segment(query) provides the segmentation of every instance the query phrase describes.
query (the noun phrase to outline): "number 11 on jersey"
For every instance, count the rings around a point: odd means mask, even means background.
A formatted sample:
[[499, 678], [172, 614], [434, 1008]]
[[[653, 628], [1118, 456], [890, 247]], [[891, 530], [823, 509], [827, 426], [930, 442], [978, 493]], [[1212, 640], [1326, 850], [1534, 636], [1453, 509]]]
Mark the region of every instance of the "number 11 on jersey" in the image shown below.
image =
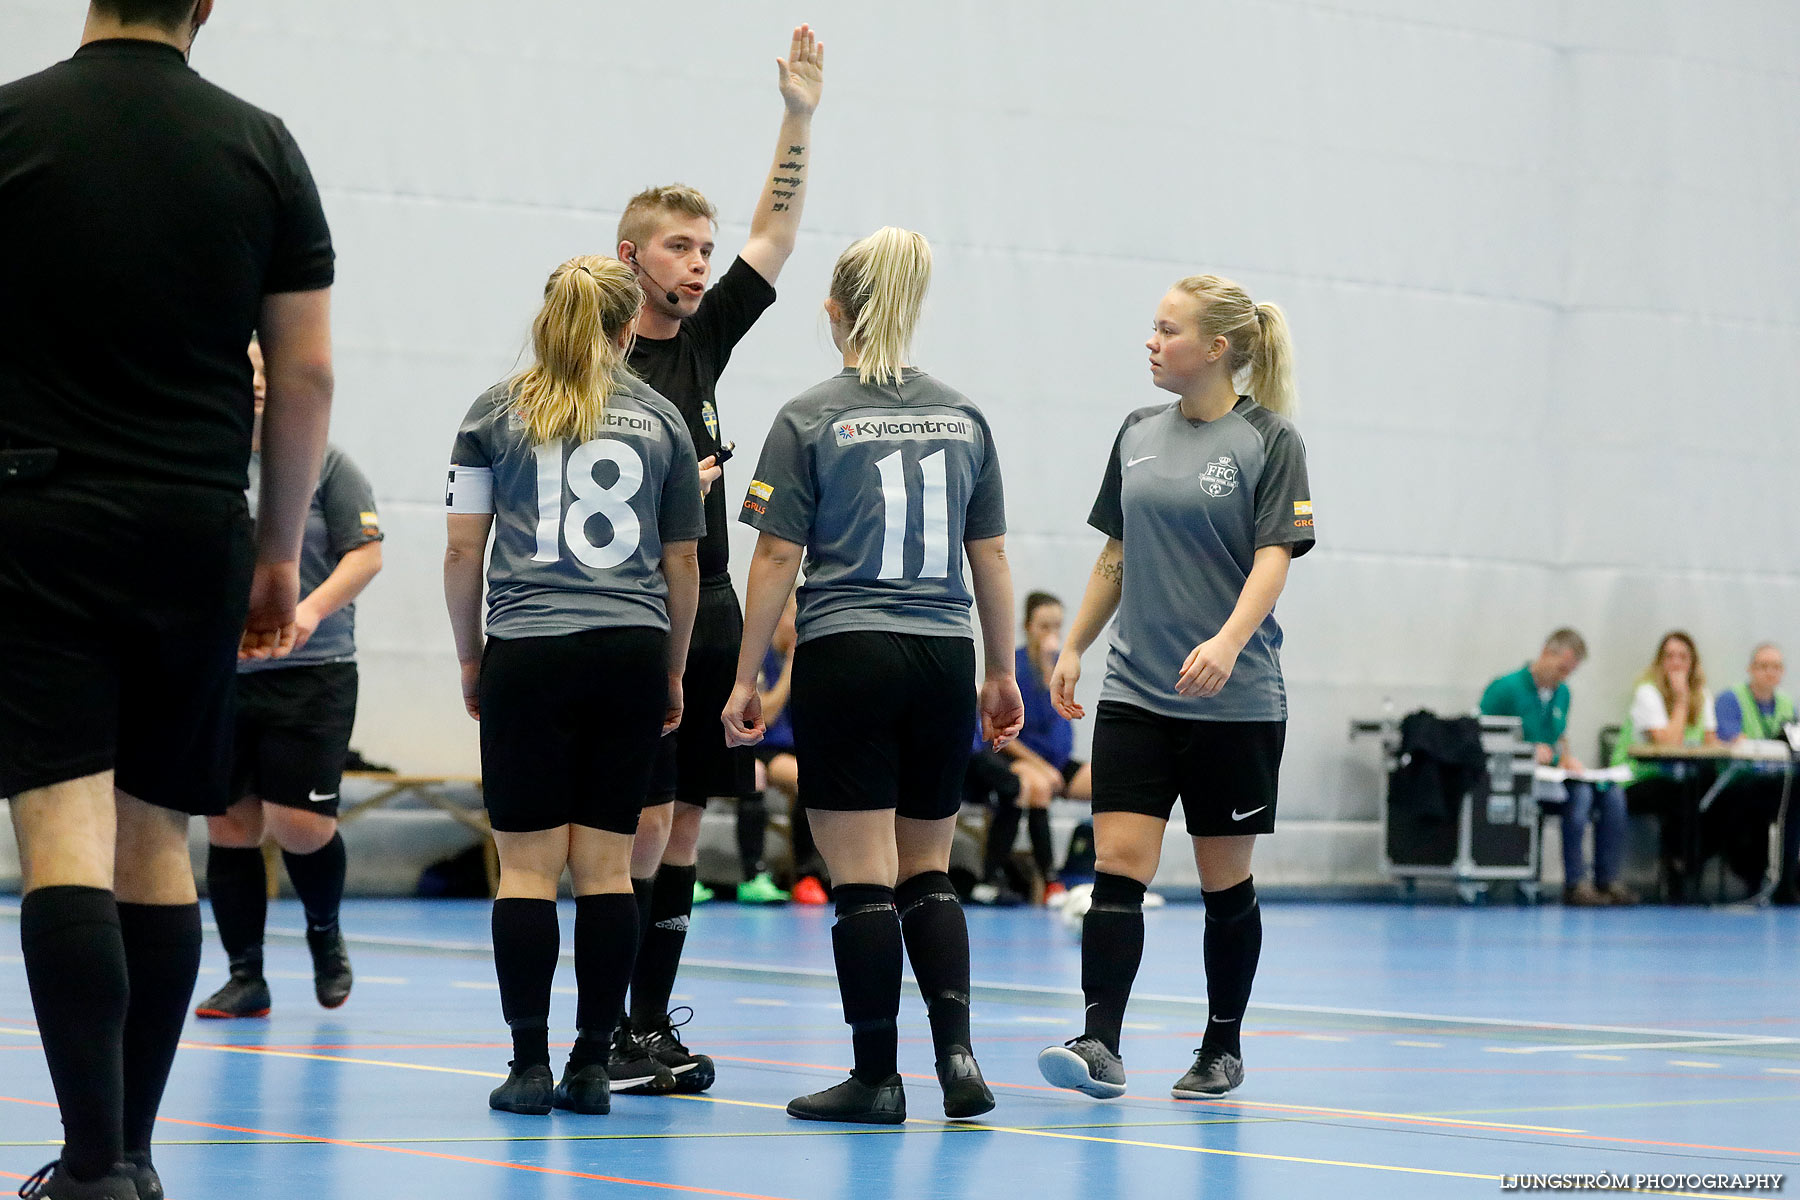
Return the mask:
[[[947, 577], [949, 558], [949, 523], [945, 452], [941, 449], [920, 459], [919, 464], [923, 486], [922, 520], [923, 560], [917, 578], [941, 579]], [[910, 505], [903, 453], [897, 450], [874, 463], [881, 480], [881, 493], [884, 505], [884, 532], [881, 564], [877, 579], [905, 578], [904, 563]]]

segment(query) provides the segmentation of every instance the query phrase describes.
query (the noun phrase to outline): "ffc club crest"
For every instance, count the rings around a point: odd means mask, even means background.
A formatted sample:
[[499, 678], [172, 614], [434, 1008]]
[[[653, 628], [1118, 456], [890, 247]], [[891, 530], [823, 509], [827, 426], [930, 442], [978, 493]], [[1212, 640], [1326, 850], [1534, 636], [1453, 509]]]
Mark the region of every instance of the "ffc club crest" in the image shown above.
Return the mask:
[[1238, 480], [1239, 470], [1229, 455], [1222, 455], [1216, 459], [1208, 462], [1200, 475], [1201, 487], [1209, 495], [1216, 498], [1226, 496], [1235, 491]]

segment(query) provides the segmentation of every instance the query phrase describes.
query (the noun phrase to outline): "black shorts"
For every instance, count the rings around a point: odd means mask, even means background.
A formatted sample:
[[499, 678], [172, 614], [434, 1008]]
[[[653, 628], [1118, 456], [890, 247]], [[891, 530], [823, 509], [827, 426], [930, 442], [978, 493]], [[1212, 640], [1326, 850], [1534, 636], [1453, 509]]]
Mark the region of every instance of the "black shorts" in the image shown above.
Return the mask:
[[1064, 763], [1061, 772], [1065, 788], [1071, 787], [1078, 773], [1088, 764], [1080, 760], [1071, 758]]
[[977, 714], [973, 643], [965, 637], [855, 631], [824, 636], [801, 643], [795, 653], [791, 705], [797, 758], [804, 764], [799, 781], [800, 802], [805, 808], [832, 811], [895, 810], [899, 816], [926, 820], [953, 817], [960, 809]]
[[794, 747], [785, 745], [777, 746], [763, 742], [750, 747], [754, 759], [766, 766], [774, 759], [783, 755], [791, 755], [795, 753]]
[[754, 792], [754, 757], [747, 747], [727, 747], [720, 717], [733, 689], [743, 628], [742, 613], [729, 576], [720, 575], [702, 581], [690, 648], [683, 679], [684, 711], [682, 724], [660, 746], [650, 793], [651, 802], [664, 802], [672, 795], [684, 802], [702, 807], [711, 796], [741, 797]]
[[985, 748], [972, 752], [965, 771], [964, 798], [967, 803], [981, 806], [1016, 807], [1022, 789], [1021, 781], [1011, 768], [1012, 760], [995, 751]]
[[1285, 741], [1285, 721], [1248, 722], [1206, 721], [1172, 718], [1117, 701], [1103, 701], [1098, 707], [1093, 746], [1093, 812], [1136, 812], [1168, 821], [1178, 796], [1183, 803], [1188, 833], [1194, 837], [1233, 836], [1272, 833], [1276, 816], [1279, 766]]
[[335, 818], [339, 812], [341, 780], [356, 715], [358, 676], [356, 663], [329, 663], [265, 669], [239, 675], [232, 794], [235, 800], [253, 796], [265, 802]]
[[151, 804], [195, 815], [218, 814], [228, 807], [236, 654], [244, 623], [254, 560], [252, 527], [243, 494], [226, 489], [65, 472], [29, 482], [0, 483], [0, 795], [11, 795], [112, 770], [117, 788]]
[[649, 786], [667, 700], [667, 633], [651, 628], [625, 627], [590, 630], [562, 636], [488, 639], [478, 687], [484, 796], [492, 827], [500, 832], [534, 832], [574, 824], [627, 835], [634, 834]]

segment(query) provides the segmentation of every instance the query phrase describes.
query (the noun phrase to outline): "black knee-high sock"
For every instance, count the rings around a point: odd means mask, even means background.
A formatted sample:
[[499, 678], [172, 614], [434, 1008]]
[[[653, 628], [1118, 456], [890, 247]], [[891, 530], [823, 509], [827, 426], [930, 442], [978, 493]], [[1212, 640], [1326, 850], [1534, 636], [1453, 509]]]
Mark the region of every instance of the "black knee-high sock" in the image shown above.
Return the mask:
[[547, 1027], [551, 989], [560, 949], [560, 934], [555, 901], [546, 899], [502, 898], [494, 901], [492, 916], [492, 937], [503, 1015], [512, 1032], [514, 1067], [549, 1064]]
[[299, 855], [284, 851], [283, 857], [289, 877], [303, 905], [309, 928], [316, 930], [328, 930], [337, 925], [344, 891], [347, 868], [347, 854], [341, 834], [334, 834], [332, 839], [319, 849], [309, 854]]
[[948, 873], [934, 871], [919, 874], [901, 882], [895, 891], [895, 904], [899, 911], [905, 947], [926, 1004], [936, 1054], [940, 1059], [952, 1046], [970, 1050], [970, 954], [966, 919]]
[[211, 845], [208, 852], [207, 879], [210, 904], [225, 952], [233, 964], [246, 964], [251, 974], [261, 976], [267, 905], [267, 883], [265, 863], [260, 847], [242, 848]]
[[126, 960], [115, 897], [109, 890], [75, 885], [37, 888], [23, 897], [20, 910], [20, 931], [27, 978], [47, 1064], [59, 1103], [65, 1134], [62, 1160], [78, 1180], [96, 1180], [123, 1158], [123, 1038], [128, 999]]
[[744, 879], [749, 880], [765, 871], [764, 849], [768, 820], [765, 793], [758, 791], [738, 798], [736, 818], [737, 845]]
[[200, 963], [203, 940], [199, 904], [145, 905], [120, 902], [117, 906], [129, 981], [129, 1000], [123, 1038], [124, 1087], [123, 1130], [126, 1153], [149, 1154], [153, 1128], [191, 1001]]
[[637, 945], [641, 951], [650, 929], [655, 877], [642, 879], [632, 878], [634, 902], [636, 910], [638, 937]]
[[1262, 944], [1262, 925], [1253, 880], [1249, 878], [1231, 888], [1201, 893], [1206, 912], [1203, 945], [1210, 1018], [1202, 1041], [1205, 1047], [1241, 1056], [1241, 1022], [1250, 996]]
[[609, 893], [577, 896], [574, 936], [574, 951], [578, 993], [576, 1042], [569, 1061], [573, 1069], [606, 1061], [613, 1029], [623, 1006], [638, 948], [639, 926], [636, 898], [631, 893]]
[[1054, 862], [1050, 823], [1050, 814], [1048, 809], [1033, 808], [1026, 811], [1026, 820], [1034, 861], [1042, 878], [1047, 882], [1054, 878]]
[[665, 863], [659, 869], [654, 882], [650, 906], [650, 925], [639, 948], [631, 983], [631, 1012], [634, 1022], [640, 1025], [661, 1020], [666, 1015], [686, 938], [692, 910], [693, 890], [697, 872], [694, 865], [680, 866]]
[[790, 824], [795, 874], [797, 878], [810, 874], [821, 876], [825, 874], [822, 861], [819, 855], [805, 808], [795, 800], [790, 809]]
[[1143, 951], [1144, 929], [1142, 906], [1146, 885], [1128, 877], [1101, 872], [1096, 875], [1091, 906], [1084, 919], [1082, 938], [1082, 986], [1087, 1006], [1085, 1035], [1097, 1038], [1117, 1054], [1123, 1020]]
[[998, 797], [989, 822], [985, 852], [985, 875], [991, 879], [1003, 870], [1012, 853], [1021, 819], [1021, 810], [1016, 800], [1009, 802]]
[[846, 1023], [851, 1025], [855, 1064], [853, 1075], [871, 1087], [883, 1083], [897, 1071], [897, 1022], [903, 953], [902, 937], [893, 888], [869, 884], [841, 884], [832, 889], [837, 913], [832, 935], [835, 962]]

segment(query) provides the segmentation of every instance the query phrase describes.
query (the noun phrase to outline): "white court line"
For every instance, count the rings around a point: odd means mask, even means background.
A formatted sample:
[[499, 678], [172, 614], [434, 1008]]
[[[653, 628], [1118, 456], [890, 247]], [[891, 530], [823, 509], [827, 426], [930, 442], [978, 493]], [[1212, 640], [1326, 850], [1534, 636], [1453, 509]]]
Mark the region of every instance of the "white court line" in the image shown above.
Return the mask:
[[764, 1007], [790, 1007], [790, 1001], [785, 999], [750, 997], [738, 997], [735, 1002], [741, 1005]]
[[1690, 1068], [1709, 1069], [1717, 1069], [1722, 1065], [1718, 1063], [1688, 1060], [1672, 1060], [1668, 1060], [1668, 1065]]
[[1577, 1053], [1574, 1057], [1586, 1060], [1609, 1061], [1627, 1061], [1625, 1056], [1616, 1054], [1588, 1053]]
[[1509, 1049], [1501, 1052], [1526, 1054], [1626, 1050], [1682, 1050], [1695, 1048], [1748, 1047], [1790, 1044], [1796, 1039], [1747, 1035], [1740, 1035], [1735, 1037], [1704, 1040], [1684, 1040], [1651, 1043], [1647, 1042], [1613, 1043], [1582, 1045], [1544, 1045]]
[[[1357, 1017], [1437, 1023], [1460, 1026], [1607, 1033], [1662, 1039], [1661, 1045], [1642, 1048], [1681, 1048], [1695, 1043], [1681, 1042], [1670, 1045], [1667, 1039], [1703, 1039], [1711, 1046], [1768, 1046], [1800, 1044], [1800, 1039], [1754, 1035], [1721, 1035], [1715, 1031], [1569, 1023], [1332, 1006], [1255, 1001], [1253, 1007], [1263, 1011], [1330, 1016]], [[350, 942], [404, 949], [427, 949], [492, 954], [492, 943], [357, 935]], [[726, 969], [835, 982], [835, 970], [792, 966], [775, 967], [724, 960], [689, 958], [685, 962], [692, 967]], [[1077, 988], [976, 981], [972, 986], [992, 992], [1080, 999], [1083, 993]], [[1134, 999], [1204, 1008], [1204, 1001], [1198, 997], [1141, 993]], [[1530, 1048], [1534, 1052], [1616, 1048], [1609, 1046], [1551, 1046]], [[1639, 1043], [1616, 1046], [1620, 1049], [1638, 1049]], [[0, 906], [0, 912], [17, 912], [17, 907]], [[562, 953], [572, 957], [572, 948]]]
[[1396, 1040], [1392, 1043], [1397, 1046], [1413, 1047], [1418, 1048], [1443, 1048], [1443, 1043], [1439, 1042], [1406, 1040]]
[[1769, 1067], [1764, 1069], [1766, 1073], [1787, 1074], [1800, 1075], [1800, 1068]]

